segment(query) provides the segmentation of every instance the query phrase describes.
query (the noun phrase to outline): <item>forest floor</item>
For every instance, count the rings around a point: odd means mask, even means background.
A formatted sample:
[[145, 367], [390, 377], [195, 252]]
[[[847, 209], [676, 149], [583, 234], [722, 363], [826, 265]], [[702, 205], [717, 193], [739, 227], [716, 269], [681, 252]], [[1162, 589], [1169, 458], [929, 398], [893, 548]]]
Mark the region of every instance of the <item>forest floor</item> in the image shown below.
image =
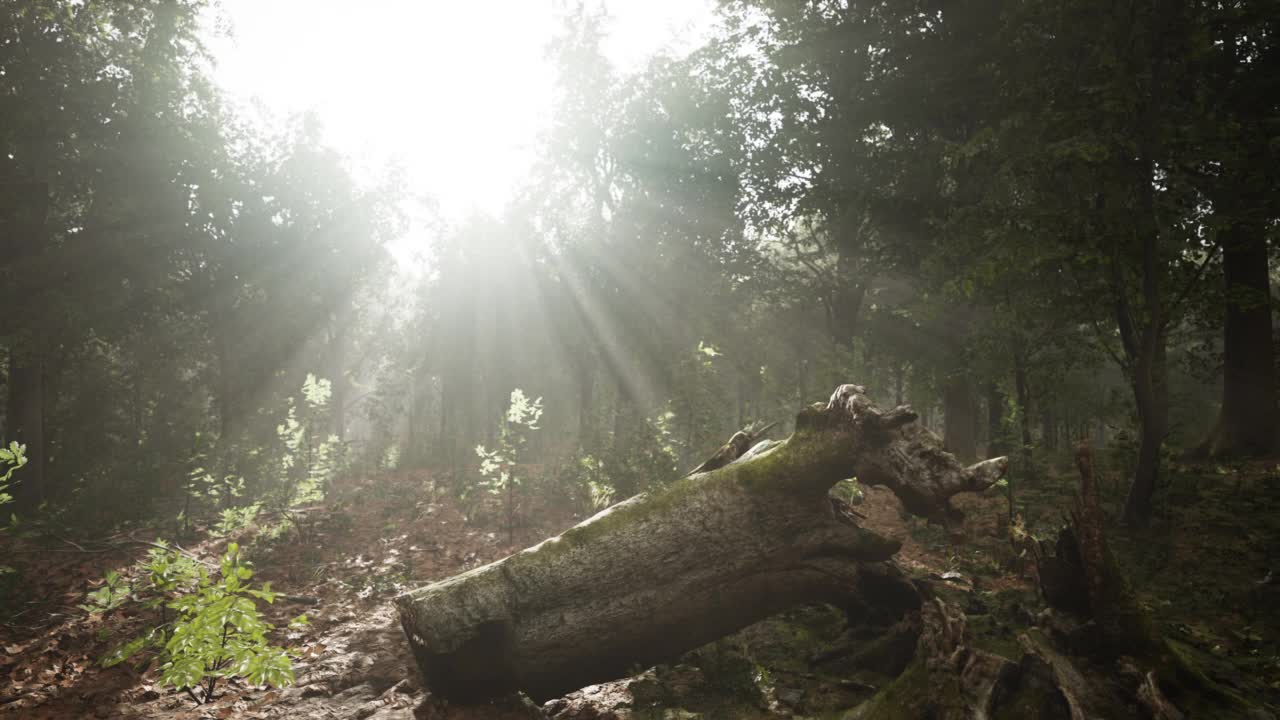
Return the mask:
[[[340, 487], [332, 503], [311, 511], [308, 536], [253, 540], [253, 526], [231, 539], [202, 532], [182, 545], [191, 554], [214, 562], [230, 540], [247, 546], [258, 577], [289, 597], [263, 608], [270, 621], [282, 629], [298, 613], [308, 613], [310, 626], [281, 632], [279, 640], [296, 650], [297, 685], [277, 691], [229, 681], [210, 704], [196, 705], [188, 695], [159, 685], [157, 668], [127, 662], [105, 670], [96, 661], [112, 648], [142, 630], [146, 621], [136, 612], [89, 613], [77, 607], [110, 569], [130, 578], [158, 531], [139, 528], [96, 541], [49, 534], [0, 538], [0, 555], [16, 571], [3, 577], [4, 624], [0, 626], [0, 713], [36, 720], [51, 718], [529, 718], [542, 714], [518, 703], [466, 708], [439, 706], [423, 698], [390, 598], [408, 588], [492, 561], [575, 523], [566, 512], [537, 511], [546, 522], [519, 529], [510, 544], [501, 531], [470, 526], [456, 505], [438, 497], [424, 473], [401, 473]], [[1271, 579], [1280, 537], [1280, 472], [1272, 463], [1219, 467], [1176, 467], [1164, 492], [1164, 513], [1148, 531], [1113, 533], [1113, 544], [1124, 568], [1167, 636], [1183, 645], [1213, 679], [1263, 705], [1280, 705], [1280, 579]], [[558, 720], [637, 718], [843, 717], [891, 679], [845, 665], [854, 645], [868, 641], [836, 609], [810, 606], [759, 624], [691, 653], [672, 665], [641, 669], [629, 679], [593, 686], [547, 704], [541, 712]], [[860, 509], [870, 526], [905, 541], [897, 562], [911, 575], [931, 580], [940, 592], [965, 609], [974, 646], [1017, 658], [1016, 634], [1034, 623], [1042, 604], [1035, 594], [1030, 563], [1015, 559], [1006, 540], [1005, 498], [995, 493], [965, 500], [970, 542], [953, 546], [940, 530], [903, 518], [892, 495], [872, 489]], [[1053, 475], [1017, 490], [1032, 530], [1048, 537], [1070, 505], [1075, 478]]]

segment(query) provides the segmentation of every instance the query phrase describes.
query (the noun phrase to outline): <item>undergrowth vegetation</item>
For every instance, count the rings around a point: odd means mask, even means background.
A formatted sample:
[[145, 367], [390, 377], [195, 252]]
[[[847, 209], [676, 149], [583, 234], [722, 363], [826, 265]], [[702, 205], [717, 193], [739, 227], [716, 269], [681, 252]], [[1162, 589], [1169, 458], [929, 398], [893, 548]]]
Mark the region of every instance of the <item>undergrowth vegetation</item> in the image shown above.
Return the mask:
[[[88, 594], [81, 608], [91, 613], [107, 613], [132, 606], [154, 616], [154, 621], [142, 633], [112, 650], [99, 660], [104, 668], [130, 661], [143, 667], [155, 663], [160, 669], [159, 682], [187, 692], [199, 703], [213, 701], [219, 680], [241, 676], [253, 684], [284, 688], [295, 681], [288, 649], [270, 644], [269, 637], [274, 628], [262, 619], [256, 601], [271, 603], [276, 598], [268, 583], [256, 589], [251, 585], [253, 570], [243, 559], [238, 544], [229, 543], [215, 571], [177, 548], [169, 548], [159, 544], [140, 565], [141, 579], [136, 586], [128, 584], [114, 571], [107, 573], [100, 588]], [[291, 627], [305, 625], [308, 619], [303, 614], [290, 622]]]

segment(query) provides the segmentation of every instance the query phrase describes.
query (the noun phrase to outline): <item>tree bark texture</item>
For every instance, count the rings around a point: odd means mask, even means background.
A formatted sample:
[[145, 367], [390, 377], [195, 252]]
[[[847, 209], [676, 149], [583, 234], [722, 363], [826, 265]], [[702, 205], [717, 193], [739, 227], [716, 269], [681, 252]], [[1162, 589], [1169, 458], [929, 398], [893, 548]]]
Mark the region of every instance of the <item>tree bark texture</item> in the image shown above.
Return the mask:
[[942, 448], [939, 438], [915, 422], [917, 415], [904, 405], [882, 413], [859, 386], [842, 385], [825, 404], [812, 405], [797, 416], [795, 433], [780, 444], [762, 440], [733, 462], [708, 472], [692, 474], [660, 490], [635, 496], [542, 543], [494, 563], [402, 595], [396, 601], [403, 626], [427, 687], [438, 697], [471, 701], [519, 690], [540, 701], [592, 683], [624, 676], [633, 668], [666, 660], [795, 605], [827, 601], [847, 606], [876, 607], [892, 567], [883, 564], [899, 550], [899, 543], [854, 525], [833, 509], [827, 493], [835, 482], [851, 477], [890, 488], [910, 512], [951, 525], [961, 517], [949, 502], [956, 493], [986, 489], [1004, 473], [1007, 463], [1000, 457], [967, 468]]
[[44, 431], [44, 366], [37, 357], [25, 356], [22, 350], [10, 350], [8, 384], [6, 442], [15, 441], [26, 446], [27, 462], [13, 479], [13, 494], [19, 511], [33, 510], [49, 496], [44, 475], [45, 446]]
[[943, 391], [944, 417], [944, 433], [946, 449], [964, 461], [973, 461], [977, 456], [977, 409], [972, 384], [967, 375], [956, 375], [948, 379]]
[[1217, 425], [1202, 450], [1210, 456], [1234, 453], [1263, 456], [1274, 451], [1280, 438], [1280, 413], [1278, 409], [1267, 246], [1265, 229], [1236, 222], [1229, 227], [1221, 244], [1226, 296], [1223, 342], [1223, 392], [1221, 413]]
[[1123, 515], [1125, 522], [1136, 525], [1144, 525], [1152, 514], [1154, 493], [1159, 483], [1161, 461], [1160, 456], [1167, 429], [1167, 387], [1164, 382], [1163, 349], [1164, 338], [1162, 334], [1149, 348], [1145, 345], [1134, 364], [1132, 385], [1139, 418], [1139, 451], [1134, 477], [1127, 496]]
[[988, 432], [987, 457], [992, 457], [1007, 454], [1010, 448], [1010, 444], [1005, 427], [1005, 412], [1006, 398], [1004, 393], [996, 382], [992, 382], [987, 385], [987, 426]]
[[1027, 372], [1027, 363], [1024, 353], [1015, 350], [1014, 357], [1015, 381], [1015, 391], [1021, 444], [1020, 451], [1024, 464], [1030, 465], [1033, 442], [1031, 430], [1031, 394]]
[[48, 182], [13, 181], [8, 178], [0, 178], [0, 262], [10, 268], [5, 286], [0, 287], [0, 305], [12, 308], [22, 303], [39, 311], [0, 318], [0, 335], [7, 336], [9, 358], [5, 437], [0, 437], [0, 442], [16, 441], [26, 445], [27, 464], [13, 479], [13, 494], [19, 510], [33, 509], [49, 495], [45, 475], [46, 440], [44, 433], [46, 392], [45, 367], [51, 348], [56, 346], [49, 336], [58, 321], [45, 308], [51, 306], [50, 296], [57, 284], [41, 266], [49, 258], [47, 221], [51, 203], [51, 191]]

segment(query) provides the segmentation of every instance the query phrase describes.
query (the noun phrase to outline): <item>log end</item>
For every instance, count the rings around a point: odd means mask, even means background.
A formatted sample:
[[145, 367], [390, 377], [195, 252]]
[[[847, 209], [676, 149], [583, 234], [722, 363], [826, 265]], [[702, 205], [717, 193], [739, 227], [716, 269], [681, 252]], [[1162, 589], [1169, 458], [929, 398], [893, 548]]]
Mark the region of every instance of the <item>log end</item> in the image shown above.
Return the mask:
[[424, 684], [433, 694], [450, 701], [473, 702], [516, 692], [522, 688], [513, 659], [515, 643], [514, 633], [509, 622], [498, 620], [481, 623], [470, 628], [471, 636], [454, 650], [435, 653], [413, 625], [413, 612], [406, 613], [406, 605], [400, 605], [401, 621]]

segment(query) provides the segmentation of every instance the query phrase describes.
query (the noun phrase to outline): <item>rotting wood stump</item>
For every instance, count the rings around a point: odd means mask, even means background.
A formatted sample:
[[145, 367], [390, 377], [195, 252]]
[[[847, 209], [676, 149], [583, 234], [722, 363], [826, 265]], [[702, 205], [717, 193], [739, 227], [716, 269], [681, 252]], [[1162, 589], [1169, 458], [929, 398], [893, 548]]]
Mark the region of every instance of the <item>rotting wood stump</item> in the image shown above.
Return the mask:
[[917, 415], [905, 406], [881, 412], [858, 385], [842, 385], [825, 405], [816, 404], [798, 414], [794, 435], [780, 443], [760, 442], [729, 464], [709, 472], [692, 474], [658, 491], [637, 495], [592, 517], [560, 535], [498, 561], [397, 597], [401, 621], [427, 688], [438, 697], [469, 702], [521, 690], [539, 702], [676, 656], [789, 608], [814, 601], [873, 608], [894, 595], [885, 588], [897, 572], [883, 563], [898, 551], [899, 543], [857, 526], [833, 510], [827, 494], [834, 484], [849, 477], [891, 489], [911, 513], [950, 525], [962, 517], [949, 501], [957, 493], [987, 489], [1008, 466], [1001, 457], [966, 468], [944, 450], [938, 437], [916, 423]]

